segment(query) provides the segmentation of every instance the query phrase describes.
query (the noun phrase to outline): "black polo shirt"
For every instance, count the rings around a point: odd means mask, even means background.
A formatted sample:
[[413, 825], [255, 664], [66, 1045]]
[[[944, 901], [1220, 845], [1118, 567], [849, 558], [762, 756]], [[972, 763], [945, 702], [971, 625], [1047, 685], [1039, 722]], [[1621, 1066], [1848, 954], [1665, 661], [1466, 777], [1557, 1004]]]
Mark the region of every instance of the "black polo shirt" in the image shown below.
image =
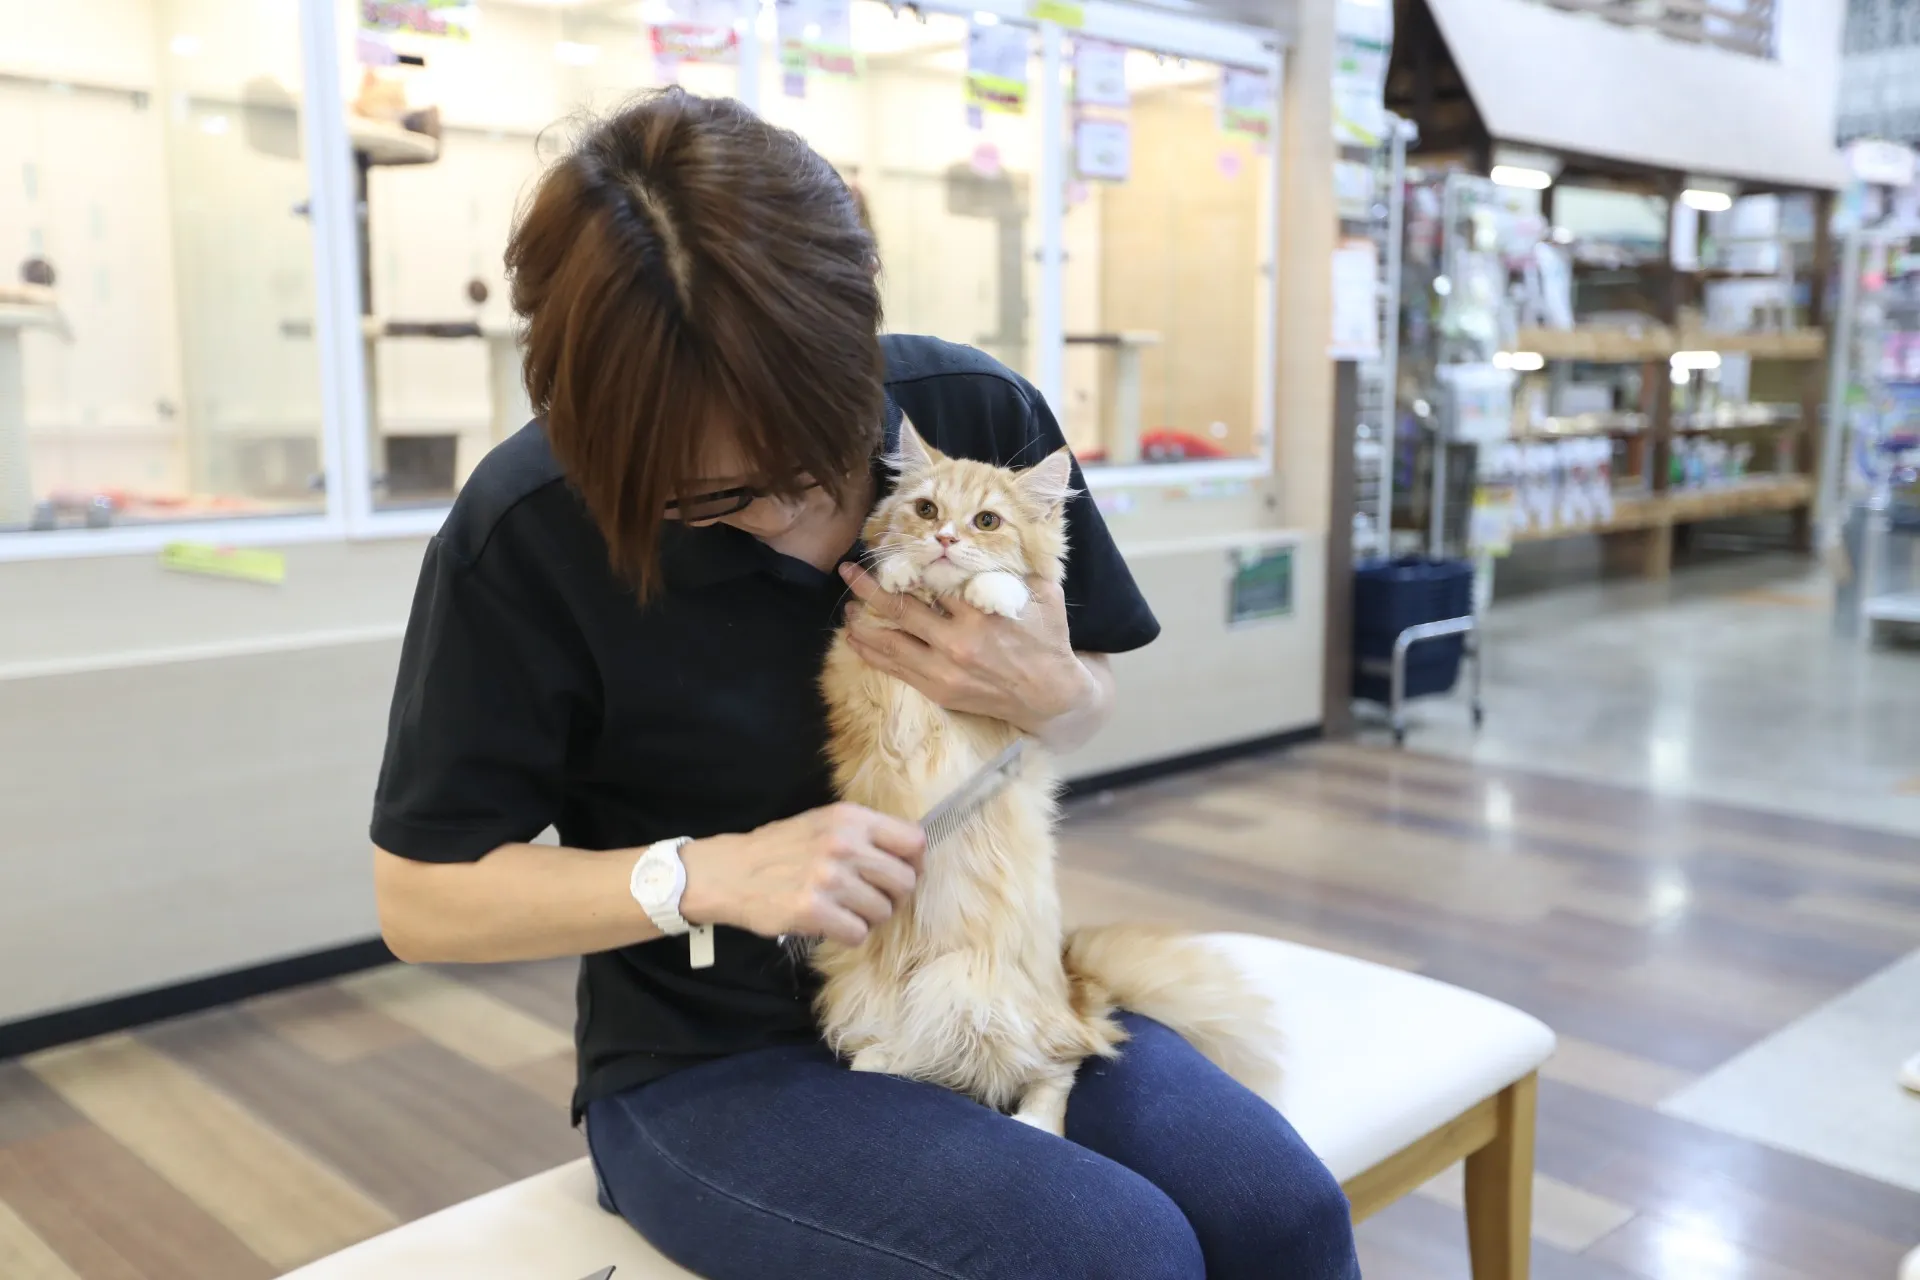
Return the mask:
[[[611, 572], [605, 543], [557, 465], [537, 421], [494, 449], [472, 474], [440, 533], [429, 544], [403, 648], [371, 830], [374, 843], [399, 856], [433, 862], [475, 861], [505, 843], [530, 841], [551, 825], [566, 846], [590, 850], [630, 850], [664, 838], [741, 832], [833, 801], [817, 677], [846, 592], [841, 581], [729, 527], [671, 528], [663, 553], [665, 591], [645, 607]], [[685, 939], [660, 940], [583, 958], [578, 990], [576, 1118], [587, 1102], [719, 1055], [815, 1038], [812, 977], [770, 940], [721, 927], [712, 968], [691, 971]], [[1032, 386], [980, 353], [925, 337], [886, 337], [889, 441], [904, 411], [931, 445], [954, 456], [1029, 465], [1063, 442], [1053, 415]], [[1149, 643], [1159, 630], [1075, 469], [1065, 590], [1073, 643], [1079, 651], [1117, 653]]]

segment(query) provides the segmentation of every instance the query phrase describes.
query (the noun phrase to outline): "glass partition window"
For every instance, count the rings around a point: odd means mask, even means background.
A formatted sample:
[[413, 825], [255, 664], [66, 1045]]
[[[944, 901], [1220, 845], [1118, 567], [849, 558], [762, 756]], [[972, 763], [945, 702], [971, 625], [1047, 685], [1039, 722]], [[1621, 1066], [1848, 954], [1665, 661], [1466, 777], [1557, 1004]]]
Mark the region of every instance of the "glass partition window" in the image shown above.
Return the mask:
[[[1081, 458], [1112, 484], [1133, 483], [1132, 464], [1267, 457], [1273, 172], [1264, 144], [1222, 127], [1247, 101], [1220, 110], [1225, 63], [1273, 66], [1260, 35], [1208, 19], [1124, 6], [1089, 6], [1085, 32], [1027, 22], [1013, 0], [978, 0], [988, 8], [763, 0], [489, 0], [399, 5], [363, 0], [0, 0], [8, 15], [0, 53], [0, 534], [0, 558], [153, 548], [176, 536], [248, 542], [428, 530], [482, 456], [530, 418], [502, 260], [516, 213], [579, 127], [645, 90], [676, 82], [701, 95], [738, 95], [812, 144], [847, 177], [877, 238], [887, 327], [975, 345], [1028, 377], [1048, 396]], [[1101, 37], [1166, 49], [1108, 47], [1101, 103], [1076, 105], [1075, 45]], [[782, 56], [782, 13], [810, 50], [803, 75]], [[219, 517], [218, 532], [171, 533], [164, 526]]]
[[[770, 120], [797, 132], [836, 166], [861, 198], [878, 243], [886, 323], [892, 331], [931, 334], [978, 347], [1031, 378], [1036, 367], [1039, 228], [1035, 201], [1040, 161], [1038, 33], [1027, 29], [1029, 98], [1020, 114], [988, 111], [971, 116], [966, 106], [968, 18], [856, 0], [849, 15], [858, 75], [840, 78], [816, 71], [805, 78], [802, 96], [793, 96], [775, 58], [763, 63], [759, 110]], [[765, 20], [762, 35], [771, 48], [776, 28]]]
[[[1083, 462], [1119, 465], [1263, 456], [1266, 445], [1260, 399], [1264, 368], [1270, 357], [1266, 226], [1272, 216], [1271, 163], [1264, 145], [1221, 128], [1221, 65], [1135, 50], [1124, 53], [1128, 105], [1081, 109], [1084, 119], [1123, 124], [1131, 149], [1122, 180], [1070, 173], [1064, 221], [1066, 347], [1062, 415], [1070, 441]], [[1100, 173], [1102, 162], [1072, 136], [1080, 125], [1068, 111], [1069, 154]]]
[[11, 5], [0, 60], [0, 529], [51, 529], [318, 509], [323, 503], [320, 374], [309, 332], [315, 290], [300, 120], [301, 56], [297, 0], [63, 0], [59, 4]]
[[[666, 4], [480, 0], [463, 39], [383, 31], [370, 43], [358, 31], [359, 3], [341, 3], [339, 21], [358, 38], [344, 69], [349, 133], [366, 212], [363, 282], [370, 428], [369, 455], [375, 507], [443, 506], [486, 451], [529, 419], [502, 260], [514, 216], [542, 169], [564, 149], [580, 122], [606, 113], [642, 90], [676, 82], [701, 95], [731, 95], [738, 79], [733, 64], [656, 58], [652, 29], [677, 15]], [[382, 66], [388, 52], [403, 60]]]

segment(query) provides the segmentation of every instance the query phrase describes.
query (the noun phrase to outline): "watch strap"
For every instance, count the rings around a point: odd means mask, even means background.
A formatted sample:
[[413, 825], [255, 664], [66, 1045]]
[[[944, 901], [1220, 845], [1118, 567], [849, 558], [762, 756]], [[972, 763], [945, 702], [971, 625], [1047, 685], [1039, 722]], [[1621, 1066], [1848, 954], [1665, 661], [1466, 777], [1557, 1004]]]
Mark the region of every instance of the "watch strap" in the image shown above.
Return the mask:
[[[690, 933], [694, 927], [678, 912], [680, 894], [675, 894], [671, 903], [651, 903], [641, 886], [644, 869], [665, 855], [678, 860], [680, 848], [692, 841], [687, 837], [677, 837], [651, 844], [636, 862], [630, 878], [630, 893], [645, 911], [654, 925], [666, 936], [680, 936]], [[682, 869], [682, 890], [684, 890], [684, 867]]]

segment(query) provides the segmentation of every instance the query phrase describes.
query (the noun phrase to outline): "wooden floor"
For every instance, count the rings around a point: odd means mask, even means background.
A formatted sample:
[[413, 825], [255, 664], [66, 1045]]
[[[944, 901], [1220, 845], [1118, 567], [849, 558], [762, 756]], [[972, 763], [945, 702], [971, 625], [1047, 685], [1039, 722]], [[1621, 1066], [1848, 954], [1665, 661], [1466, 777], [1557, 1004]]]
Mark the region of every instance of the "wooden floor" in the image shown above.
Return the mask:
[[[1892, 836], [1383, 751], [1326, 745], [1080, 802], [1072, 809], [1062, 875], [1077, 918], [1151, 917], [1276, 934], [1356, 954], [1484, 991], [1540, 1015], [1563, 1036], [1540, 1090], [1535, 1276], [1545, 1280], [1890, 1280], [1901, 1253], [1920, 1240], [1920, 1197], [1665, 1116], [1660, 1098], [1920, 945], [1920, 871], [1910, 842]], [[377, 1231], [581, 1154], [563, 1108], [571, 1077], [572, 966], [554, 963], [467, 970], [387, 969], [0, 1065], [0, 1277], [9, 1280], [243, 1280], [267, 1277]], [[1457, 1178], [1441, 1180], [1361, 1228], [1368, 1280], [1446, 1280], [1467, 1275]]]

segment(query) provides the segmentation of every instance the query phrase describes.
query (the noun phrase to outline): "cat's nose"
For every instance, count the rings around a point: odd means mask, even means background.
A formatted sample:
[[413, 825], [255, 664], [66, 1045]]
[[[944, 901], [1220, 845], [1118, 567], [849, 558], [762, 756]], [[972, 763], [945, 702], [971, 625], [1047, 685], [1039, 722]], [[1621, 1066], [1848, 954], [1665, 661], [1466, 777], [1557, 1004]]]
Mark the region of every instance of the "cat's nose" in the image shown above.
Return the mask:
[[943, 548], [952, 546], [959, 540], [957, 534], [942, 531], [936, 535], [936, 539]]

